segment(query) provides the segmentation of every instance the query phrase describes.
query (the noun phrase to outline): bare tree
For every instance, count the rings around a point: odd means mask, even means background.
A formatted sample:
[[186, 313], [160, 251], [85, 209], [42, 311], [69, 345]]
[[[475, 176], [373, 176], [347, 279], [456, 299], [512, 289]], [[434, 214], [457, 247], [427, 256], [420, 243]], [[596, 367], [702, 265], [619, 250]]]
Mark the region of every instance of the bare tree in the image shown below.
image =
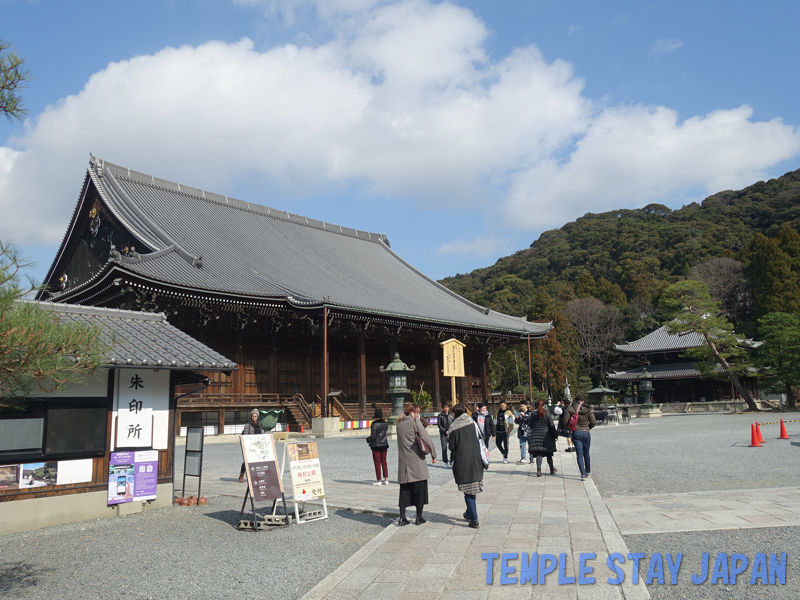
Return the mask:
[[619, 308], [605, 304], [592, 296], [569, 301], [566, 305], [566, 313], [578, 333], [579, 352], [590, 371], [599, 371], [601, 379], [605, 382], [607, 369], [613, 354], [613, 345], [623, 340], [625, 328], [625, 319]]
[[747, 265], [731, 258], [723, 257], [709, 260], [694, 266], [689, 273], [689, 278], [699, 281], [705, 284], [712, 299], [719, 303], [722, 310], [728, 318], [738, 322], [752, 300], [751, 287], [747, 277]]

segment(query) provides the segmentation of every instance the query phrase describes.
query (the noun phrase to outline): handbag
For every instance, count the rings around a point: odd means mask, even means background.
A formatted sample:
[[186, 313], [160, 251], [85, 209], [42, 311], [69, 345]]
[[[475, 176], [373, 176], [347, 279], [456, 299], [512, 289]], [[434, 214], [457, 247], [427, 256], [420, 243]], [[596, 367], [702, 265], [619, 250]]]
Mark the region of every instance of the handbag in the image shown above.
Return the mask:
[[414, 427], [416, 440], [418, 447], [423, 454], [424, 455], [430, 454], [431, 450], [430, 446], [426, 443], [422, 437], [421, 437], [417, 428], [416, 419], [414, 419]]
[[576, 411], [570, 418], [567, 425], [567, 429], [574, 432], [577, 428], [578, 415], [583, 402], [580, 402], [577, 407]]
[[475, 427], [479, 444], [479, 450], [481, 459], [484, 469], [488, 468], [490, 464], [489, 452], [485, 445], [484, 441], [483, 436], [477, 423], [473, 422]]

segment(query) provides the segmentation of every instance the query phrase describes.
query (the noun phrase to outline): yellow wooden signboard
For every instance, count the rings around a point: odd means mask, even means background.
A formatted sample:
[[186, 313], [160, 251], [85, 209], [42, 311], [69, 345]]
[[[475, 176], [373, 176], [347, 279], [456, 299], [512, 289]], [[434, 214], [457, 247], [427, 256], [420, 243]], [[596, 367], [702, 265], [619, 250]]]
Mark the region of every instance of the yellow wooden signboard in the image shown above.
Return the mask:
[[443, 348], [444, 355], [443, 366], [443, 375], [446, 377], [465, 377], [463, 350], [465, 344], [454, 338], [452, 338], [440, 344]]

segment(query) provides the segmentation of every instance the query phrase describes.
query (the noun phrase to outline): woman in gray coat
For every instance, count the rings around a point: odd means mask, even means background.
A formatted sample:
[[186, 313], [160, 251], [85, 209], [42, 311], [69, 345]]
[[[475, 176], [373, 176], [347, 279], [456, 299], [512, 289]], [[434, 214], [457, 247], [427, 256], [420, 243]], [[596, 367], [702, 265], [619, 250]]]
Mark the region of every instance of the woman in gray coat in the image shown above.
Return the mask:
[[436, 451], [426, 429], [415, 416], [415, 405], [409, 403], [404, 410], [404, 416], [397, 426], [398, 470], [398, 482], [400, 486], [399, 500], [400, 518], [397, 525], [403, 526], [409, 524], [406, 515], [406, 507], [411, 506], [416, 506], [416, 525], [427, 522], [423, 516], [423, 506], [428, 503], [428, 470], [425, 455], [417, 444], [416, 431], [431, 451], [432, 462], [436, 463]]
[[481, 492], [483, 488], [482, 483], [484, 470], [478, 438], [479, 432], [474, 422], [466, 412], [465, 406], [459, 402], [453, 409], [454, 420], [450, 426], [448, 439], [448, 443], [453, 461], [452, 469], [454, 478], [459, 490], [464, 493], [467, 509], [463, 517], [469, 521], [469, 527], [478, 529], [479, 525], [476, 504], [476, 495]]

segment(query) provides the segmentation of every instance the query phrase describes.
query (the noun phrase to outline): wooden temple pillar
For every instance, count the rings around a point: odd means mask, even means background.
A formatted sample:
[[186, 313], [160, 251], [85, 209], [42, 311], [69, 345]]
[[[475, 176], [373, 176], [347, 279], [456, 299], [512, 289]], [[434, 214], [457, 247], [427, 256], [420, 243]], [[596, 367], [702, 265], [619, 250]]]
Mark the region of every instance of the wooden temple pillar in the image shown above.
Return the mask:
[[486, 403], [489, 401], [488, 366], [488, 352], [486, 348], [482, 346], [481, 351], [481, 386], [483, 399]]
[[439, 358], [440, 346], [437, 344], [431, 344], [431, 355], [433, 379], [433, 407], [436, 412], [441, 411], [440, 377], [440, 362]]
[[365, 420], [366, 408], [367, 385], [366, 364], [366, 337], [363, 332], [359, 335], [358, 342], [358, 396], [359, 420]]
[[328, 405], [327, 396], [329, 392], [329, 355], [328, 350], [327, 311], [327, 307], [323, 307], [323, 333], [321, 359], [321, 392], [320, 396], [321, 400], [321, 417], [325, 419], [328, 415]]

